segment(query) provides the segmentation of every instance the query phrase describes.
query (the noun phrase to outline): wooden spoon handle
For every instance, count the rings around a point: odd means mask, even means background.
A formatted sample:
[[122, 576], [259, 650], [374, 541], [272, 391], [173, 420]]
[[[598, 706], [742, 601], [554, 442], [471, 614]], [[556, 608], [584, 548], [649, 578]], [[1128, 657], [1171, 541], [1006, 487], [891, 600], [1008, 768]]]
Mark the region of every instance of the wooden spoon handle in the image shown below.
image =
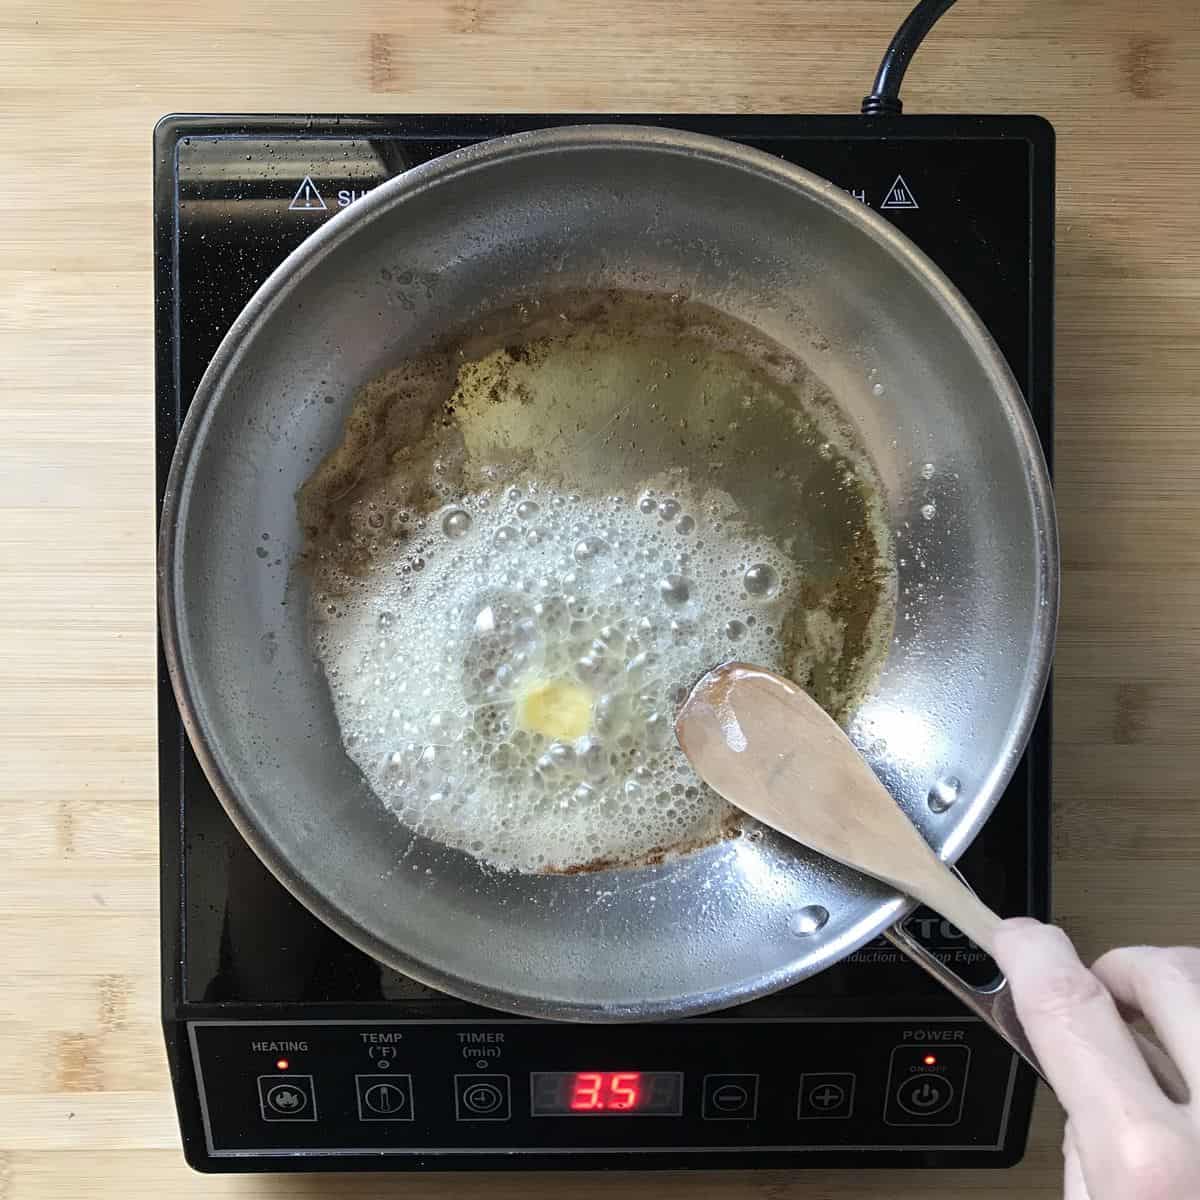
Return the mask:
[[978, 946], [992, 956], [995, 933], [1002, 919], [982, 901], [961, 879], [958, 874], [936, 859], [930, 851], [930, 869], [921, 872], [920, 876], [906, 881], [909, 893], [952, 922]]

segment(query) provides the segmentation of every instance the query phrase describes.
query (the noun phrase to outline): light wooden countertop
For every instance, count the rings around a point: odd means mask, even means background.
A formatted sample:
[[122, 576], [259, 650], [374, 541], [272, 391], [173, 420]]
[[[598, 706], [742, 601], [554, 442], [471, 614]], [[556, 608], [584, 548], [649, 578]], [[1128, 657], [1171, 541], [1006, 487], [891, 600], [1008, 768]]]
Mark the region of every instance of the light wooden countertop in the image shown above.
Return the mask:
[[[2, 0], [0, 29], [0, 1200], [182, 1196], [375, 1197], [610, 1195], [803, 1197], [1058, 1196], [1060, 1118], [1043, 1097], [1027, 1162], [1013, 1172], [683, 1174], [649, 1177], [198, 1177], [181, 1160], [158, 1023], [154, 646], [150, 143], [152, 123], [166, 111], [423, 111], [482, 110], [853, 111], [908, 0], [625, 0], [583, 5], [537, 0], [264, 1]], [[917, 57], [905, 95], [910, 111], [1041, 112], [1058, 127], [1058, 487], [1066, 575], [1056, 692], [1056, 914], [1090, 954], [1121, 941], [1200, 941], [1200, 170], [1200, 11], [1193, 0], [961, 0]]]

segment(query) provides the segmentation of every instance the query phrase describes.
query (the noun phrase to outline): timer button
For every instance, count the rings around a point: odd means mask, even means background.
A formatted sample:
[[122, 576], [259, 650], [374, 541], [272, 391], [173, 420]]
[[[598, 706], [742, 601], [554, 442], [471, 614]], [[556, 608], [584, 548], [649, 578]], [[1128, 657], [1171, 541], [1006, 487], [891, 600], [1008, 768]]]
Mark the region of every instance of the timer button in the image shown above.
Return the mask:
[[510, 1077], [506, 1074], [455, 1074], [455, 1093], [456, 1121], [508, 1121], [511, 1117]]
[[702, 1119], [707, 1120], [755, 1120], [757, 1113], [757, 1099], [759, 1078], [758, 1074], [711, 1074], [704, 1077], [703, 1088]]

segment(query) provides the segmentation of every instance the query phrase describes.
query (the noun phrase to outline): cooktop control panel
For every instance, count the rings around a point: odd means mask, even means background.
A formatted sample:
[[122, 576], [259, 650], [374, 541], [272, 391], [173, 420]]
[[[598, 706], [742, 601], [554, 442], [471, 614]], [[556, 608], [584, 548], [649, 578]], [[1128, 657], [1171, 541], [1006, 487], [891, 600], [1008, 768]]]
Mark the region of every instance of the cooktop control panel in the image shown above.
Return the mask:
[[1013, 1054], [975, 1020], [785, 1020], [770, 1021], [696, 1020], [660, 1026], [584, 1027], [521, 1022], [300, 1022], [279, 1024], [197, 1021], [188, 1026], [209, 1153], [217, 1158], [245, 1155], [457, 1155], [495, 1152], [550, 1154], [700, 1152], [713, 1155], [750, 1149], [995, 1149], [1002, 1144], [1016, 1066]]

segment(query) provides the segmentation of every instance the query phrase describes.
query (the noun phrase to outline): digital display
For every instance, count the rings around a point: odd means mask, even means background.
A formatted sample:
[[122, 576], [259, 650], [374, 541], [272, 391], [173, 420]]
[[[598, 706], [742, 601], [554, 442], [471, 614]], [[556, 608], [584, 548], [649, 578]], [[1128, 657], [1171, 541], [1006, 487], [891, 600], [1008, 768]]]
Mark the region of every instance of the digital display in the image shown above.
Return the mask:
[[532, 1116], [643, 1115], [680, 1115], [682, 1107], [682, 1072], [619, 1071], [533, 1072], [532, 1077]]

